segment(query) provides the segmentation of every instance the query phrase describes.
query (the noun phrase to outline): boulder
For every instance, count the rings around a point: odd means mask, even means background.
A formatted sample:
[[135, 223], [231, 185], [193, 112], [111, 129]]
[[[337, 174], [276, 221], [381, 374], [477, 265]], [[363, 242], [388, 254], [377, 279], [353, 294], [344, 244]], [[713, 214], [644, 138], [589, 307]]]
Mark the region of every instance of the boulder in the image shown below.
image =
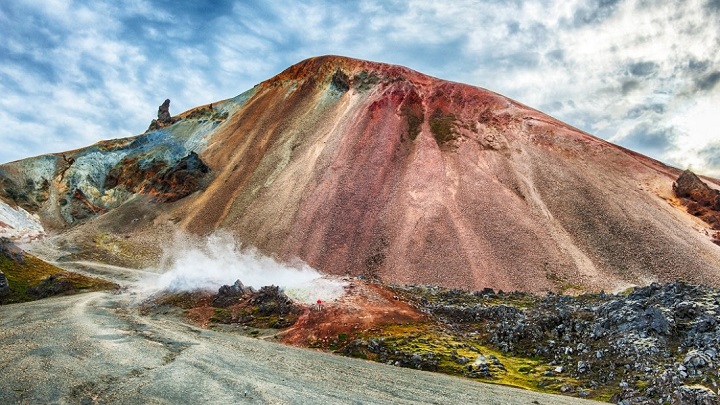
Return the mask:
[[[676, 195], [687, 209], [688, 213], [698, 217], [707, 223], [715, 230], [720, 230], [720, 191], [711, 188], [692, 172], [686, 169], [679, 177], [673, 185], [673, 189]], [[720, 242], [720, 238], [716, 236], [716, 243]]]
[[689, 386], [683, 385], [674, 391], [675, 396], [673, 404], [711, 405], [716, 405], [720, 404], [720, 400], [717, 395], [711, 390], [702, 386]]
[[212, 302], [212, 306], [217, 307], [225, 308], [236, 303], [238, 303], [240, 298], [247, 294], [256, 292], [253, 288], [249, 286], [246, 287], [240, 280], [238, 280], [232, 285], [224, 285], [219, 288], [218, 293]]
[[690, 199], [704, 206], [717, 211], [720, 211], [720, 191], [711, 188], [690, 170], [685, 170], [673, 185], [673, 189], [677, 197]]

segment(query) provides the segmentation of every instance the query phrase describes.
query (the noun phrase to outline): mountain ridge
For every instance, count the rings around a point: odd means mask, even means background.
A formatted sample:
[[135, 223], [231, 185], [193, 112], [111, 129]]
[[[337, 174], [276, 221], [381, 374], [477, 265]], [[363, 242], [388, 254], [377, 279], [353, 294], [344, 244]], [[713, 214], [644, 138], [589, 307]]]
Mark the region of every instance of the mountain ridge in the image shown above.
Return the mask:
[[[34, 186], [26, 195], [41, 195], [43, 179], [49, 181], [47, 200], [33, 202], [43, 222], [60, 233], [90, 240], [98, 234], [122, 235], [127, 246], [147, 245], [157, 247], [179, 228], [202, 235], [226, 228], [240, 240], [284, 260], [298, 258], [327, 273], [360, 275], [398, 283], [421, 283], [473, 289], [488, 287], [507, 290], [548, 291], [616, 289], [657, 280], [678, 279], [717, 286], [720, 252], [703, 232], [703, 225], [677, 205], [671, 186], [680, 170], [595, 137], [545, 114], [489, 90], [434, 78], [404, 67], [328, 55], [301, 61], [235, 98], [188, 110], [175, 125], [126, 140], [109, 141], [67, 154], [77, 160], [68, 168], [57, 155], [0, 165], [0, 178], [22, 189], [32, 178]], [[146, 175], [152, 162], [168, 170], [194, 152], [209, 169], [199, 182], [199, 191], [170, 203], [160, 203], [124, 187], [105, 188], [106, 174], [133, 158], [139, 166], [131, 172]], [[107, 214], [74, 218], [67, 205], [87, 206], [66, 195], [80, 189], [89, 203], [108, 210]], [[132, 181], [144, 184], [151, 179], [140, 176]], [[67, 179], [57, 175], [65, 169]]]

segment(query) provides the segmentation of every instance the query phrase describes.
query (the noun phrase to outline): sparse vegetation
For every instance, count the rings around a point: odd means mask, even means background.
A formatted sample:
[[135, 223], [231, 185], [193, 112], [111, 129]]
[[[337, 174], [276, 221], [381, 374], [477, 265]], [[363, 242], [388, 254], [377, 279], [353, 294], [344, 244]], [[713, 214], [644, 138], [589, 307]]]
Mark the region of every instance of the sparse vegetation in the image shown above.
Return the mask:
[[442, 146], [458, 138], [458, 136], [454, 128], [454, 125], [456, 118], [454, 114], [444, 114], [438, 108], [430, 117], [429, 122], [431, 131], [438, 145]]
[[0, 255], [0, 269], [6, 276], [11, 290], [7, 296], [0, 298], [0, 304], [6, 304], [31, 301], [53, 295], [63, 295], [81, 292], [106, 290], [119, 288], [116, 284], [103, 280], [65, 271], [53, 265], [27, 254], [22, 254], [22, 261], [18, 262], [7, 257]]
[[362, 71], [353, 77], [353, 85], [356, 90], [362, 92], [369, 90], [373, 86], [378, 83], [380, 79], [376, 74], [372, 73], [368, 74], [366, 71]]

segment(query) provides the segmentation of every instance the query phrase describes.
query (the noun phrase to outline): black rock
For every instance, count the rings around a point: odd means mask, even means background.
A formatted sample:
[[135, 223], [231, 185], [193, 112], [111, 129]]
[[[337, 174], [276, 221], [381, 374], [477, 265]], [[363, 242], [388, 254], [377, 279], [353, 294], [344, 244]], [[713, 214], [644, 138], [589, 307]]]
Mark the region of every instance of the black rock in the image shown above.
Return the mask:
[[6, 277], [2, 271], [0, 271], [0, 297], [3, 297], [9, 294], [10, 290], [9, 283]]
[[244, 286], [240, 280], [237, 280], [232, 286], [228, 285], [224, 285], [219, 288], [218, 293], [212, 302], [212, 306], [224, 308], [234, 304], [238, 302], [240, 298], [246, 294], [255, 292], [254, 288]]
[[170, 122], [171, 120], [171, 116], [169, 112], [170, 101], [171, 100], [167, 99], [159, 106], [158, 110], [157, 121], [162, 124], [166, 124]]
[[152, 120], [147, 132], [163, 128], [171, 125], [179, 121], [180, 118], [171, 116], [169, 111], [170, 101], [171, 100], [167, 99], [158, 107], [158, 112], [157, 119]]
[[350, 87], [350, 81], [348, 76], [342, 70], [338, 69], [334, 74], [331, 80], [332, 87], [340, 93], [344, 93], [348, 91]]

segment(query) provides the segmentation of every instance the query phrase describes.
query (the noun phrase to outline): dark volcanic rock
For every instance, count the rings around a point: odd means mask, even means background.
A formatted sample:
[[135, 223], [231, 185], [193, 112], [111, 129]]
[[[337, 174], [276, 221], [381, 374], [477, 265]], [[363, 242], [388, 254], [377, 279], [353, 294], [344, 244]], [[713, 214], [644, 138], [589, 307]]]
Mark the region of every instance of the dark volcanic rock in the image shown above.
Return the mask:
[[72, 194], [69, 199], [70, 206], [68, 212], [73, 221], [81, 221], [97, 214], [101, 214], [107, 212], [104, 208], [93, 205], [79, 187]]
[[169, 112], [170, 100], [166, 99], [163, 104], [160, 105], [158, 109], [158, 114], [157, 121], [162, 124], [166, 124], [171, 121], [171, 116]]
[[201, 181], [211, 170], [194, 151], [170, 166], [162, 160], [142, 161], [135, 159], [124, 159], [109, 171], [104, 186], [107, 190], [123, 185], [129, 192], [153, 195], [160, 202], [171, 202], [176, 201], [202, 188]]
[[210, 172], [210, 168], [205, 164], [195, 152], [191, 152], [189, 155], [181, 159], [175, 164], [161, 171], [154, 177], [148, 179], [141, 191], [147, 194], [156, 195], [159, 202], [173, 202], [193, 193], [201, 189], [200, 181], [206, 174]]
[[348, 76], [342, 70], [338, 69], [332, 77], [331, 81], [332, 85], [338, 92], [343, 93], [347, 92], [350, 87], [350, 81]]
[[714, 392], [704, 387], [690, 386], [682, 386], [675, 391], [673, 403], [680, 404], [705, 405], [715, 405], [720, 404], [720, 400]]
[[[0, 237], [0, 259], [9, 260], [17, 264], [22, 264], [24, 261], [21, 248], [20, 250], [10, 239], [4, 237]], [[2, 271], [0, 271], [0, 297], [4, 297], [10, 293], [9, 281]]]
[[213, 321], [221, 323], [239, 323], [248, 326], [268, 328], [284, 328], [294, 324], [302, 309], [297, 305], [277, 286], [262, 286], [259, 291], [250, 286], [246, 286], [238, 279], [233, 285], [224, 285], [220, 287], [217, 294], [212, 298], [211, 305], [215, 310], [215, 316]]
[[28, 288], [28, 294], [37, 298], [43, 298], [77, 291], [75, 287], [71, 281], [61, 275], [55, 274], [56, 275], [51, 275], [42, 280], [40, 284], [34, 287]]
[[250, 302], [258, 306], [258, 313], [262, 315], [286, 315], [297, 311], [297, 308], [290, 298], [282, 292], [278, 286], [264, 286], [257, 292]]
[[32, 179], [28, 179], [22, 184], [18, 184], [11, 179], [7, 177], [0, 171], [0, 196], [6, 201], [11, 202], [31, 212], [37, 210], [49, 197], [50, 182], [47, 179], [43, 178], [38, 181]]
[[179, 121], [180, 118], [171, 116], [169, 111], [170, 101], [169, 99], [166, 99], [163, 104], [160, 105], [158, 109], [158, 115], [157, 119], [152, 120], [147, 132], [163, 128], [171, 125]]
[[240, 298], [247, 294], [254, 293], [255, 291], [252, 287], [248, 286], [246, 287], [239, 279], [232, 285], [224, 285], [219, 288], [218, 293], [212, 301], [212, 306], [216, 307], [225, 308], [238, 302]]

